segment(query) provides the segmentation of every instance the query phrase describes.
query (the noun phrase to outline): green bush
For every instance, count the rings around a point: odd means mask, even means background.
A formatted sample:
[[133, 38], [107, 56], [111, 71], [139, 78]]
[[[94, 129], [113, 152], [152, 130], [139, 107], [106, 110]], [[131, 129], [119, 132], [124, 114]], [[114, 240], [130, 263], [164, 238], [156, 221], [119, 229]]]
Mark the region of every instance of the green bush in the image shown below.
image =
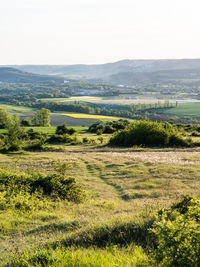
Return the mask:
[[26, 133], [28, 134], [28, 138], [31, 140], [38, 139], [40, 139], [44, 137], [47, 138], [47, 135], [38, 131], [35, 130], [31, 128], [32, 129], [29, 129]]
[[40, 173], [24, 174], [26, 173], [15, 173], [7, 171], [0, 170], [0, 193], [5, 194], [4, 198], [10, 199], [22, 192], [29, 195], [29, 196], [33, 196], [39, 194], [43, 197], [48, 197], [52, 199], [61, 199], [75, 202], [79, 202], [83, 200], [85, 196], [84, 191], [76, 181], [74, 177], [70, 177], [66, 175], [66, 172], [63, 172], [60, 167], [57, 172], [51, 173], [47, 175]]
[[147, 121], [136, 121], [132, 123], [129, 126], [123, 130], [118, 132], [110, 139], [109, 143], [110, 145], [125, 146], [141, 145], [146, 146], [186, 146], [190, 144], [186, 141], [188, 140], [184, 140], [178, 135], [178, 131], [176, 127], [168, 123], [162, 123]]
[[176, 203], [169, 209], [161, 210], [158, 215], [156, 220], [151, 230], [155, 235], [157, 239], [157, 247], [155, 251], [152, 255], [152, 262], [154, 262], [155, 266], [185, 266], [189, 267], [196, 266], [200, 266], [200, 201], [196, 199], [189, 196], [182, 196], [180, 202]]
[[48, 138], [46, 142], [51, 144], [52, 143], [70, 143], [74, 141], [74, 138], [70, 136], [67, 134], [62, 135], [60, 134], [54, 134], [52, 135]]
[[99, 135], [103, 133], [113, 133], [119, 130], [125, 129], [126, 126], [129, 125], [129, 122], [130, 121], [121, 119], [117, 121], [109, 121], [105, 122], [99, 121], [96, 122], [91, 125], [88, 130], [90, 132], [97, 133]]
[[56, 134], [59, 135], [64, 135], [65, 134], [72, 135], [77, 131], [73, 128], [68, 128], [67, 125], [60, 125], [62, 126], [57, 126], [56, 130]]

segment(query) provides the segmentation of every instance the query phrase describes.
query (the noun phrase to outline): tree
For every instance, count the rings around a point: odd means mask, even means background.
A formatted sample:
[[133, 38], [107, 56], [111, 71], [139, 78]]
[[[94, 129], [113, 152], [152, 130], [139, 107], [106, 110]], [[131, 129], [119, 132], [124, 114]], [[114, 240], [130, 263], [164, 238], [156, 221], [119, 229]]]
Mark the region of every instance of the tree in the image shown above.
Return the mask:
[[8, 114], [4, 109], [0, 108], [0, 129], [1, 129], [5, 128], [6, 124], [7, 120], [8, 122], [9, 115]]
[[46, 109], [47, 108], [43, 108], [39, 110], [37, 110], [35, 116], [36, 114], [36, 121], [39, 126], [43, 127], [50, 126], [50, 110]]
[[23, 129], [20, 124], [20, 120], [17, 114], [12, 116], [9, 116], [5, 127], [7, 131], [7, 134], [5, 138], [5, 147], [7, 150], [14, 151], [18, 150], [22, 148], [24, 144], [24, 136], [25, 134]]

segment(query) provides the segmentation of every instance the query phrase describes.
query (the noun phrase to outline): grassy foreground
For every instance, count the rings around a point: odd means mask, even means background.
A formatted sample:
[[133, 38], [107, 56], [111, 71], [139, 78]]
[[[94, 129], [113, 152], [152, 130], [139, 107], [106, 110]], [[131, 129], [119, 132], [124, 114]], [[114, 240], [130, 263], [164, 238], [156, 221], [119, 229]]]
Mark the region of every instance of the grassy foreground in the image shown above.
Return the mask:
[[32, 205], [33, 199], [28, 200], [19, 195], [17, 201], [23, 204], [26, 200], [32, 208], [28, 210], [19, 209], [11, 207], [0, 211], [0, 258], [1, 266], [33, 266], [147, 266], [148, 246], [147, 230], [149, 226], [149, 222], [158, 209], [169, 206], [183, 194], [188, 194], [199, 197], [200, 175], [200, 152], [199, 148], [173, 149], [150, 149], [136, 148], [126, 149], [112, 148], [95, 145], [78, 145], [74, 146], [56, 146], [60, 151], [14, 153], [0, 154], [0, 168], [29, 173], [40, 170], [46, 174], [52, 172], [53, 162], [73, 162], [68, 172], [69, 176], [74, 176], [86, 191], [87, 197], [84, 202], [78, 204], [61, 200], [57, 200], [49, 204], [47, 199], [43, 205], [36, 206]]

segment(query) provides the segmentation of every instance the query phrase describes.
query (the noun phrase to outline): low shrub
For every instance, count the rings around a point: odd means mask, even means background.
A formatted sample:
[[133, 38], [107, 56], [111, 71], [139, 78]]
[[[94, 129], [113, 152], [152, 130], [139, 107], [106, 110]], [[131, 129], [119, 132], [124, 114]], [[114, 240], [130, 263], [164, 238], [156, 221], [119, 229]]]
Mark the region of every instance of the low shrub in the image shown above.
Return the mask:
[[156, 220], [151, 230], [154, 233], [157, 240], [157, 246], [156, 250], [152, 254], [152, 261], [154, 264], [154, 266], [185, 266], [189, 267], [196, 266], [200, 266], [200, 201], [196, 199], [189, 196], [182, 196], [180, 201], [172, 205], [172, 207], [168, 209], [164, 209], [159, 212]]
[[62, 134], [64, 135], [58, 134], [54, 134], [50, 136], [46, 141], [46, 142], [51, 144], [52, 143], [70, 143], [74, 141], [74, 138], [70, 136], [67, 134]]
[[56, 130], [56, 134], [59, 135], [64, 135], [65, 134], [72, 135], [77, 131], [73, 128], [68, 128], [67, 125], [60, 125], [62, 126], [57, 126]]
[[130, 121], [121, 119], [117, 121], [108, 121], [106, 122], [98, 121], [94, 123], [89, 127], [88, 131], [94, 133], [98, 133], [96, 134], [100, 135], [104, 133], [110, 134], [108, 133], [113, 133], [119, 130], [125, 129], [126, 126], [129, 125], [129, 122]]
[[31, 128], [32, 129], [30, 129], [26, 132], [28, 136], [29, 139], [32, 140], [38, 139], [38, 140], [42, 138], [47, 138], [47, 135], [38, 131], [35, 130]]
[[66, 175], [66, 172], [60, 171], [55, 172], [47, 175], [40, 173], [24, 174], [26, 173], [16, 173], [3, 170], [0, 170], [0, 192], [6, 197], [7, 201], [22, 192], [30, 196], [34, 196], [38, 194], [42, 197], [48, 197], [52, 199], [61, 199], [76, 202], [80, 202], [84, 199], [85, 195], [84, 191], [81, 187], [76, 181], [74, 177], [70, 177]]

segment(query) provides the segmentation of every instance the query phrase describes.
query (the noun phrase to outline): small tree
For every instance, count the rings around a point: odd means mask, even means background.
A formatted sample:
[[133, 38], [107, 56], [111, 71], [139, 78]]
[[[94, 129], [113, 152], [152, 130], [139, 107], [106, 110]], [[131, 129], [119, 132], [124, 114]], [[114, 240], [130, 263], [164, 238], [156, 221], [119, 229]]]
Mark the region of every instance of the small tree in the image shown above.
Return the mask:
[[9, 117], [8, 113], [4, 110], [5, 109], [0, 108], [0, 129], [1, 129], [5, 128], [6, 124], [7, 120], [8, 122]]
[[43, 108], [39, 110], [37, 110], [35, 116], [36, 114], [36, 122], [39, 126], [43, 127], [47, 127], [50, 126], [50, 110], [46, 109], [47, 108]]
[[5, 149], [13, 151], [18, 150], [22, 148], [24, 144], [24, 131], [20, 124], [20, 120], [17, 114], [12, 116], [9, 116], [8, 120], [7, 120], [5, 128], [6, 128], [7, 132], [7, 134], [5, 140]]

